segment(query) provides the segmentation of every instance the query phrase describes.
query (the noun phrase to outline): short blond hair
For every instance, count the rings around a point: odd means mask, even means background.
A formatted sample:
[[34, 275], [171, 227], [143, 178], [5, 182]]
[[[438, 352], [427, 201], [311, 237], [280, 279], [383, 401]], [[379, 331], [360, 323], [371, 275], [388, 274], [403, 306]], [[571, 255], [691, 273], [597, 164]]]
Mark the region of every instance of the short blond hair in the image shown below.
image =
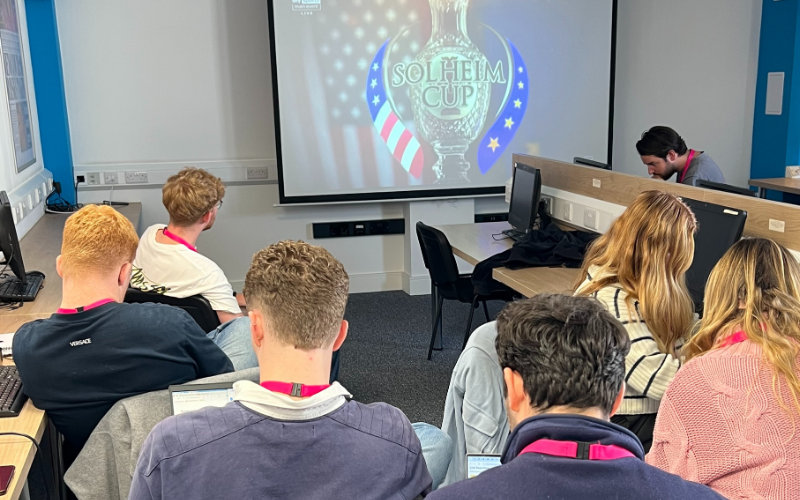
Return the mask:
[[297, 241], [286, 240], [272, 245], [256, 253], [245, 280], [244, 292], [249, 308], [262, 312], [280, 341], [305, 351], [327, 347], [336, 339], [343, 318], [349, 290], [349, 279], [343, 265], [324, 248]]
[[123, 264], [133, 262], [139, 241], [138, 236], [130, 220], [111, 207], [100, 205], [86, 205], [66, 220], [63, 235], [61, 253], [62, 265], [66, 273], [76, 273], [111, 272]]
[[187, 167], [168, 179], [162, 190], [162, 201], [170, 216], [170, 222], [181, 227], [192, 226], [205, 214], [214, 208], [217, 203], [223, 199], [225, 192], [225, 187], [220, 179], [204, 170], [193, 167]]

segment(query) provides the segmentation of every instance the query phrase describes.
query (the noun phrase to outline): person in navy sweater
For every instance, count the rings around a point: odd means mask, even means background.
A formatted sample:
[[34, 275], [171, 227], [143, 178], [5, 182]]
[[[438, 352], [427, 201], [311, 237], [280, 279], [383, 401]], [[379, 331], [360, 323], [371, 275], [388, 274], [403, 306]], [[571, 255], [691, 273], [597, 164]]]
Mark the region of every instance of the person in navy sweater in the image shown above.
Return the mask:
[[435, 500], [464, 499], [584, 499], [588, 498], [625, 500], [718, 499], [724, 498], [705, 486], [687, 481], [645, 464], [642, 445], [633, 433], [608, 421], [624, 398], [625, 358], [630, 348], [630, 340], [623, 326], [595, 298], [554, 295], [541, 295], [509, 304], [498, 317], [496, 347], [506, 386], [505, 400], [511, 433], [501, 458], [502, 465], [485, 471], [475, 478], [461, 481], [433, 492], [426, 498]]

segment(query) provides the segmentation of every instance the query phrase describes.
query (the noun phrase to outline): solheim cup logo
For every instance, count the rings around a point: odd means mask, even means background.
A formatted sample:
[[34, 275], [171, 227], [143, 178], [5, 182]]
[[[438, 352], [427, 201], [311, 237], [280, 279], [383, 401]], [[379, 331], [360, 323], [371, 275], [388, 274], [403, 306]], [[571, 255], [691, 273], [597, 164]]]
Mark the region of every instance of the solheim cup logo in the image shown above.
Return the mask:
[[[432, 27], [430, 40], [411, 62], [398, 62], [390, 66], [387, 62], [394, 40], [387, 40], [374, 57], [367, 79], [366, 97], [376, 129], [396, 159], [409, 174], [418, 179], [423, 175], [424, 153], [419, 141], [405, 125], [391, 97], [393, 92], [406, 91], [411, 101], [416, 127], [420, 136], [431, 145], [439, 158], [433, 166], [437, 184], [468, 184], [470, 165], [465, 156], [471, 147], [476, 147], [478, 167], [482, 176], [491, 169], [512, 140], [527, 108], [529, 80], [526, 67], [519, 53], [510, 41], [501, 37], [491, 28], [485, 27], [500, 40], [506, 53], [505, 59], [490, 61], [469, 38], [467, 27], [467, 11], [469, 0], [430, 0]], [[504, 92], [502, 103], [497, 110], [494, 123], [477, 143], [478, 138], [484, 130], [489, 115], [492, 91]]]

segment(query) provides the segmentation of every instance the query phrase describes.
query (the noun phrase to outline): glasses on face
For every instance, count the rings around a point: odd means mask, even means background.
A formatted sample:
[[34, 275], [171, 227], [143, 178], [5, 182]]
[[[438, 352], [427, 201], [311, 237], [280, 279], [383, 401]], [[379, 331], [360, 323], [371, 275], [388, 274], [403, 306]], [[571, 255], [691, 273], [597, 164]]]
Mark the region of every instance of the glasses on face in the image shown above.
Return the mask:
[[221, 208], [223, 204], [223, 200], [219, 200], [215, 205], [216, 208], [219, 209]]

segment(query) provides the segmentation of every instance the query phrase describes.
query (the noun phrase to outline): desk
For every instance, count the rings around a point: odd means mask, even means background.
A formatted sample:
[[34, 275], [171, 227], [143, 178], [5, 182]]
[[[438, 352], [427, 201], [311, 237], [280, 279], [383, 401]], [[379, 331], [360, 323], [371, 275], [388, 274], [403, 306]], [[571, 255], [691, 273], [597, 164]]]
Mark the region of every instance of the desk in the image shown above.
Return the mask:
[[767, 190], [773, 190], [793, 194], [800, 195], [800, 179], [786, 178], [772, 178], [768, 179], [752, 179], [748, 181], [748, 184], [758, 188], [758, 196], [761, 198], [766, 198]]
[[[492, 256], [511, 248], [513, 241], [509, 239], [502, 239], [496, 242], [492, 235], [498, 235], [502, 238], [501, 232], [512, 227], [506, 222], [451, 225], [435, 226], [445, 234], [453, 249], [455, 255], [474, 265]], [[497, 268], [493, 270], [493, 278], [525, 296], [530, 297], [542, 293], [571, 293], [574, 282], [580, 274], [580, 269], [535, 267], [516, 270]]]
[[[61, 279], [57, 274], [55, 261], [60, 252], [64, 225], [69, 214], [45, 214], [21, 240], [20, 244], [26, 271], [35, 270], [43, 272], [46, 276], [44, 287], [39, 293], [35, 301], [26, 303], [19, 309], [12, 311], [0, 311], [0, 333], [14, 332], [23, 324], [36, 319], [47, 318], [55, 312], [61, 301]], [[22, 492], [32, 463], [35, 456], [35, 448], [28, 439], [17, 436], [0, 436], [0, 465], [14, 465], [16, 470], [6, 495], [0, 496], [0, 500], [17, 500]], [[19, 416], [14, 418], [0, 418], [0, 432], [17, 432], [34, 437], [40, 443], [47, 425], [44, 411], [37, 409], [29, 399], [25, 404]], [[134, 227], [138, 228], [141, 211], [141, 203], [132, 203], [128, 206], [114, 207], [133, 223]], [[5, 359], [2, 365], [13, 365], [12, 361]]]

